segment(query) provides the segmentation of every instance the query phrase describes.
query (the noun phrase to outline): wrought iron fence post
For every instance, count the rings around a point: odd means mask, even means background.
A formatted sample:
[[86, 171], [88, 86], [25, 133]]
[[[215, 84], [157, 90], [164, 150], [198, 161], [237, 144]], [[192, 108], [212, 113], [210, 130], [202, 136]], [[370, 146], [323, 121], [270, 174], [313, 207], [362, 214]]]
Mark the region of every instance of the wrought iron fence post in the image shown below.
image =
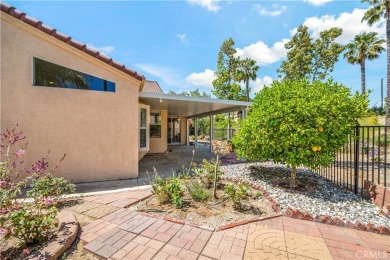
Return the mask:
[[358, 182], [359, 164], [359, 139], [360, 131], [359, 126], [356, 126], [355, 129], [355, 135], [354, 154], [354, 193], [357, 194], [358, 192]]

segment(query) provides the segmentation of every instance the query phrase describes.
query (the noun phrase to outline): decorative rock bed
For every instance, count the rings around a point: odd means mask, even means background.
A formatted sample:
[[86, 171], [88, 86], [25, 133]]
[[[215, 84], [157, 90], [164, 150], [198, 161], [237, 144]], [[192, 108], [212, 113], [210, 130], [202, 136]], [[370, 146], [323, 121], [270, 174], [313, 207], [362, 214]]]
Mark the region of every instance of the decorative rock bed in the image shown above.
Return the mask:
[[291, 191], [284, 187], [290, 176], [290, 170], [282, 166], [269, 162], [264, 163], [251, 163], [230, 165], [222, 166], [221, 169], [224, 173], [224, 178], [235, 180], [242, 180], [252, 185], [265, 191], [265, 195], [274, 200], [274, 204], [278, 206], [285, 216], [341, 226], [390, 235], [390, 219], [381, 214], [381, 209], [373, 204], [350, 192], [342, 189], [309, 170], [303, 169], [299, 169], [297, 174], [298, 182], [306, 184], [304, 191]]

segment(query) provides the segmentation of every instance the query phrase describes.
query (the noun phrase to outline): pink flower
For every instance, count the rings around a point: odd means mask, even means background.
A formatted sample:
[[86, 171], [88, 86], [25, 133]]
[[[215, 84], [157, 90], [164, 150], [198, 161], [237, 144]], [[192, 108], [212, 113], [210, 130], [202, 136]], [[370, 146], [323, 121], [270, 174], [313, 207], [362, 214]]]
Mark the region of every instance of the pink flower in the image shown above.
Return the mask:
[[15, 155], [18, 157], [22, 156], [25, 152], [25, 150], [21, 149], [19, 149], [19, 150], [15, 152]]
[[3, 228], [1, 229], [0, 230], [0, 234], [5, 234], [7, 231], [8, 230]]
[[1, 187], [5, 186], [6, 182], [7, 181], [0, 181], [0, 187]]
[[29, 249], [25, 248], [27, 249], [23, 249], [22, 253], [25, 255], [31, 254], [30, 253]]
[[49, 206], [52, 205], [54, 200], [49, 198], [45, 198], [44, 201], [45, 206]]

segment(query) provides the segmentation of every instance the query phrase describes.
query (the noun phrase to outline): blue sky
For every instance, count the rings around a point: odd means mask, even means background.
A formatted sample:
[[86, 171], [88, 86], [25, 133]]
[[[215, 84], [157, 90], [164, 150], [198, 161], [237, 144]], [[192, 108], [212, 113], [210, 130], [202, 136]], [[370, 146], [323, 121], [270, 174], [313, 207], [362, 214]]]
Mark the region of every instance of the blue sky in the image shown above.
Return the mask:
[[[287, 53], [283, 44], [289, 40], [295, 28], [302, 24], [307, 25], [314, 38], [320, 31], [336, 26], [343, 28], [343, 35], [337, 40], [341, 43], [348, 43], [356, 34], [367, 31], [375, 31], [385, 38], [385, 24], [381, 23], [372, 27], [360, 22], [362, 15], [369, 5], [355, 1], [303, 0], [305, 1], [244, 1], [185, 0], [181, 1], [89, 1], [4, 1], [18, 9], [79, 41], [86, 43], [110, 56], [114, 59], [143, 74], [150, 80], [157, 80], [165, 92], [169, 90], [184, 91], [198, 89], [211, 93], [211, 83], [216, 66], [217, 54], [221, 44], [226, 38], [231, 37], [235, 40], [238, 54], [243, 57], [250, 57], [258, 62], [260, 68], [256, 82], [252, 82], [253, 94], [278, 77], [276, 72]], [[380, 101], [380, 80], [386, 76], [386, 56], [384, 52], [378, 60], [366, 62], [366, 88], [373, 91], [370, 96], [371, 106]], [[360, 90], [360, 66], [347, 64], [341, 57], [332, 75], [335, 80], [344, 84], [354, 91]]]

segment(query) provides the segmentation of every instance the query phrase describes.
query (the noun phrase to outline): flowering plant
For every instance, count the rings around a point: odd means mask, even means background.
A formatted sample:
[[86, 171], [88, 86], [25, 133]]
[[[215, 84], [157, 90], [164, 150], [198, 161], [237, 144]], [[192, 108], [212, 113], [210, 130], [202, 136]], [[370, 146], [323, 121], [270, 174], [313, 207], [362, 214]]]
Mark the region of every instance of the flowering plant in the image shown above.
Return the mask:
[[[0, 134], [1, 139], [0, 152], [1, 156], [0, 167], [0, 234], [5, 238], [16, 237], [22, 239], [26, 244], [30, 244], [43, 241], [49, 238], [52, 230], [54, 227], [54, 222], [57, 212], [55, 205], [55, 201], [65, 194], [70, 193], [75, 191], [75, 185], [70, 183], [67, 179], [54, 177], [53, 174], [60, 165], [65, 156], [60, 161], [51, 171], [47, 171], [49, 166], [46, 157], [39, 160], [29, 168], [25, 167], [24, 162], [22, 159], [26, 152], [27, 144], [20, 146], [20, 142], [26, 138], [21, 131], [17, 131], [17, 126], [11, 130], [7, 129]], [[27, 187], [29, 183], [32, 189], [27, 192], [29, 199], [18, 199], [23, 187]], [[23, 252], [25, 255], [28, 250]]]

